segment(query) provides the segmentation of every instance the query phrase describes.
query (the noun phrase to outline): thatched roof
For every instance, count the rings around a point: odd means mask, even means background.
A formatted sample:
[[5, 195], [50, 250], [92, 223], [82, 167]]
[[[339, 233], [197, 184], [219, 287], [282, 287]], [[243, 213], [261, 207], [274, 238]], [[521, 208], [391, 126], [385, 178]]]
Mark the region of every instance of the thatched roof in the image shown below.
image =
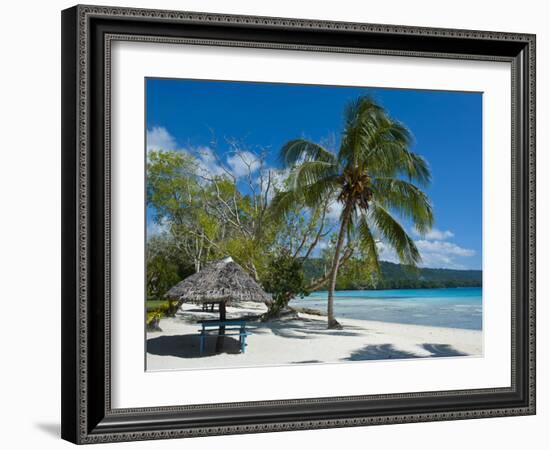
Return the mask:
[[177, 299], [185, 302], [200, 303], [217, 303], [224, 302], [228, 304], [247, 301], [260, 302], [271, 302], [271, 296], [265, 292], [257, 282], [245, 272], [246, 271], [229, 257], [211, 263], [198, 272], [188, 277], [173, 287], [165, 294], [165, 298]]

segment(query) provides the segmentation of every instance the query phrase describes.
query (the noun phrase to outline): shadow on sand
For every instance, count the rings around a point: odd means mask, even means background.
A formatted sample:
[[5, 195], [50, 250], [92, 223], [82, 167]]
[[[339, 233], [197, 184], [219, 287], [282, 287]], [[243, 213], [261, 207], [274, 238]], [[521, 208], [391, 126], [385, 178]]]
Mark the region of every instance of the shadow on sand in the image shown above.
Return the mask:
[[468, 356], [468, 354], [459, 351], [455, 349], [451, 346], [447, 344], [431, 344], [427, 343], [422, 345], [423, 348], [431, 353], [430, 357], [440, 357], [463, 356]]
[[171, 356], [183, 358], [196, 358], [212, 356], [221, 353], [236, 354], [240, 353], [239, 341], [228, 336], [223, 337], [223, 345], [220, 351], [216, 351], [217, 338], [212, 338], [206, 339], [205, 349], [201, 355], [199, 349], [199, 336], [196, 334], [183, 335], [161, 336], [147, 339], [147, 353], [162, 356]]
[[323, 361], [317, 360], [305, 360], [303, 361], [294, 361], [290, 364], [310, 364], [323, 363]]
[[421, 348], [430, 352], [430, 355], [422, 356], [409, 352], [397, 349], [391, 344], [369, 345], [355, 351], [348, 357], [343, 359], [345, 361], [358, 361], [373, 360], [396, 359], [421, 358], [430, 357], [442, 357], [465, 356], [469, 356], [465, 353], [459, 352], [449, 345], [447, 344], [436, 344], [426, 343], [421, 345]]
[[[325, 322], [317, 320], [307, 319], [300, 319], [298, 320], [275, 320], [269, 322], [269, 330], [275, 335], [280, 337], [296, 339], [310, 339], [319, 335], [342, 336], [358, 336], [361, 334], [352, 330], [365, 330], [363, 328], [347, 325], [344, 330], [328, 330]], [[268, 332], [267, 325], [265, 331], [260, 324], [257, 328], [251, 328], [253, 333], [262, 334]]]

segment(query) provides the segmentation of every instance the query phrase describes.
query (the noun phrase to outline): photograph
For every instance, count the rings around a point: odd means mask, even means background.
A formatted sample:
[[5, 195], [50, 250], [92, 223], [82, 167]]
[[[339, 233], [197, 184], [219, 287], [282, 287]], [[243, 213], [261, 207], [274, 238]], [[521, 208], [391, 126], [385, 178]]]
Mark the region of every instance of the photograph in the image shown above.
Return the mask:
[[477, 92], [215, 80], [149, 77], [144, 80], [144, 150], [146, 183], [144, 198], [145, 255], [145, 299], [135, 299], [135, 308], [144, 308], [145, 371], [213, 369], [312, 364], [346, 364], [407, 359], [417, 361], [438, 358], [483, 358], [483, 92]]
[[[61, 438], [76, 445], [205, 437], [239, 444], [261, 432], [262, 447], [306, 446], [327, 427], [351, 443], [361, 427], [377, 427], [365, 435], [372, 446], [387, 446], [387, 425], [392, 425], [391, 440], [404, 423], [418, 438], [405, 435], [397, 445], [418, 442], [425, 449], [450, 443], [462, 449], [486, 435], [521, 449], [529, 432], [498, 423], [542, 424], [537, 414], [536, 153], [537, 33], [545, 33], [542, 16], [515, 11], [505, 20], [490, 6], [460, 7], [441, 22], [431, 15], [441, 12], [435, 4], [425, 8], [398, 0], [403, 8], [334, 6], [292, 4], [286, 12], [259, 5], [248, 11], [218, 3], [201, 12], [201, 5], [128, 6], [64, 5], [58, 39], [62, 81], [49, 80], [48, 86], [59, 86], [61, 115], [45, 114], [60, 119], [61, 158], [44, 158], [58, 166], [61, 196], [61, 264], [38, 264], [38, 275], [60, 283], [61, 305], [56, 323], [42, 313], [34, 316], [59, 336], [60, 358], [52, 358], [50, 343], [37, 353], [35, 333], [29, 333], [30, 350], [13, 345], [17, 363], [25, 353], [31, 375], [47, 356], [58, 366], [53, 375], [61, 394]], [[13, 186], [29, 186], [23, 205], [32, 218], [13, 222], [18, 228], [54, 225], [37, 208], [52, 208], [33, 184], [19, 182], [28, 161], [12, 166]], [[28, 259], [20, 244], [35, 235], [30, 230], [23, 241], [13, 239], [18, 258]], [[48, 274], [41, 269], [61, 269], [61, 280]], [[51, 178], [55, 171], [40, 163], [40, 172]], [[284, 438], [301, 440], [295, 444], [280, 444]]]

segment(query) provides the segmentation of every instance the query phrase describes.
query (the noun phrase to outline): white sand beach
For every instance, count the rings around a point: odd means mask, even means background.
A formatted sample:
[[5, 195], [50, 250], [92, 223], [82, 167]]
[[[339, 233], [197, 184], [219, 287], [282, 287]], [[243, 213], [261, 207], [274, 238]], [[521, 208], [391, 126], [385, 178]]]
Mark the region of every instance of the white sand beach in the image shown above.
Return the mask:
[[[435, 357], [482, 356], [482, 331], [348, 319], [339, 319], [344, 330], [326, 330], [326, 317], [298, 312], [297, 318], [288, 318], [266, 322], [250, 321], [247, 327], [248, 335], [246, 353], [239, 353], [238, 336], [225, 336], [222, 353], [215, 353], [216, 337], [206, 339], [205, 351], [201, 355], [199, 351], [199, 328], [197, 320], [218, 318], [218, 312], [203, 312], [198, 305], [184, 305], [174, 318], [163, 318], [160, 323], [161, 331], [147, 333], [147, 371], [183, 369], [242, 367], [274, 365], [347, 362], [352, 361], [399, 359]], [[227, 307], [227, 319], [258, 315], [265, 311], [265, 305], [256, 303], [247, 303], [238, 308]]]

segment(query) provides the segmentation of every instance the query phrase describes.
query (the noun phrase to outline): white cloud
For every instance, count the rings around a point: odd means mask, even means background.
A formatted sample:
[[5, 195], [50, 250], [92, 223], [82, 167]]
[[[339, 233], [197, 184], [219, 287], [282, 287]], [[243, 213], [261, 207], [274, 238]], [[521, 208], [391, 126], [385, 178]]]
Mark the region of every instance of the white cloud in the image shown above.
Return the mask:
[[317, 245], [317, 247], [321, 250], [327, 249], [329, 246], [329, 241], [325, 240], [320, 240]]
[[174, 150], [177, 148], [177, 144], [175, 138], [170, 134], [166, 128], [160, 126], [156, 126], [149, 129], [147, 129], [146, 139], [147, 141], [147, 151], [154, 150]]
[[418, 240], [414, 242], [422, 253], [431, 253], [444, 254], [450, 256], [469, 257], [475, 255], [475, 251], [470, 249], [463, 248], [453, 243], [438, 241]]
[[422, 258], [421, 266], [426, 267], [439, 268], [462, 269], [466, 267], [463, 262], [463, 258], [473, 257], [477, 253], [471, 249], [464, 248], [454, 243], [442, 241], [416, 240], [415, 243], [421, 254]]
[[167, 151], [172, 150], [184, 152], [194, 156], [197, 161], [199, 170], [203, 176], [218, 176], [226, 173], [222, 167], [219, 160], [211, 148], [202, 146], [195, 148], [189, 148], [189, 149], [178, 147], [176, 140], [172, 134], [165, 128], [160, 126], [156, 126], [147, 130], [147, 151], [156, 150], [163, 150]]
[[315, 247], [312, 253], [311, 254], [312, 257], [320, 257], [323, 255], [323, 251], [328, 249], [332, 247], [333, 243], [331, 242], [329, 237], [320, 240]]
[[147, 240], [148, 240], [156, 236], [162, 235], [163, 234], [169, 231], [169, 225], [166, 223], [158, 223], [152, 220], [147, 222], [146, 236]]
[[200, 173], [203, 177], [228, 175], [228, 171], [237, 178], [256, 173], [261, 167], [261, 162], [255, 154], [247, 151], [242, 151], [229, 155], [224, 162], [210, 147], [205, 146], [201, 146], [194, 148], [183, 148], [179, 147], [175, 138], [165, 127], [159, 126], [155, 126], [147, 130], [146, 138], [147, 142], [147, 151], [156, 150], [174, 150], [188, 153], [194, 156], [197, 160]]
[[247, 175], [254, 173], [260, 169], [261, 164], [256, 155], [250, 152], [246, 151], [241, 151], [227, 157], [227, 163], [231, 169], [232, 173], [236, 178], [240, 178]]
[[[468, 258], [473, 256], [477, 253], [474, 250], [461, 247], [455, 243], [431, 240], [431, 241], [422, 239], [414, 241], [420, 252], [422, 258], [421, 267], [458, 269], [462, 269], [467, 266], [463, 263], [463, 258]], [[387, 243], [381, 242], [377, 244], [380, 259], [386, 261], [398, 263], [399, 260], [394, 250]]]
[[340, 218], [342, 212], [343, 206], [342, 202], [334, 201], [329, 205], [329, 208], [327, 212], [327, 216], [328, 220], [334, 221], [338, 221]]
[[415, 229], [412, 230], [413, 234], [423, 238], [429, 240], [443, 241], [454, 237], [454, 233], [452, 231], [448, 230], [443, 231], [436, 228], [432, 228], [431, 230], [423, 234], [420, 233]]
[[[257, 186], [261, 187], [262, 191], [269, 188], [267, 195], [268, 200], [271, 200], [275, 194], [275, 190], [284, 190], [284, 184], [290, 173], [290, 169], [279, 169], [267, 167], [262, 169], [259, 175], [255, 181]], [[268, 188], [268, 178], [271, 181]]]
[[387, 244], [383, 242], [379, 242], [378, 241], [377, 246], [380, 261], [381, 260], [386, 261], [394, 263], [398, 263], [400, 262], [394, 250]]
[[221, 165], [219, 160], [216, 156], [213, 150], [208, 147], [199, 147], [190, 152], [197, 158], [198, 162], [199, 170], [203, 176], [220, 176], [226, 173]]
[[[288, 179], [291, 170], [289, 168], [281, 169], [276, 169], [272, 168], [270, 169], [266, 169], [270, 171], [272, 183], [273, 187], [279, 189], [283, 189], [285, 181]], [[265, 176], [264, 174], [264, 179], [267, 175], [267, 171]]]

